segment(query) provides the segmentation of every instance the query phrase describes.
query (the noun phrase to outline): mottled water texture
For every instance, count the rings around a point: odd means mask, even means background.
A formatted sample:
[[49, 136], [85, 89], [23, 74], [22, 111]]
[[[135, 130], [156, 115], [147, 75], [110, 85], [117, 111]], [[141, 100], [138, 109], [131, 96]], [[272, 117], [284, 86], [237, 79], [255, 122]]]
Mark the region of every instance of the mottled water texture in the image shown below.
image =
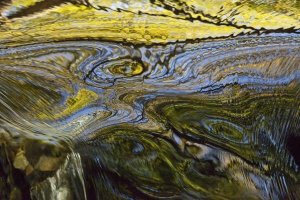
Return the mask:
[[[175, 1], [143, 1], [135, 4], [131, 1], [110, 4], [105, 1], [54, 1], [50, 3], [43, 1], [29, 1], [18, 8], [17, 1], [4, 2], [2, 8], [0, 65], [0, 199], [209, 199], [299, 199], [300, 195], [300, 50], [298, 3], [294, 4], [289, 1], [270, 4], [254, 1], [231, 5], [229, 1], [224, 1], [220, 12], [209, 7], [217, 1]], [[132, 14], [141, 17], [133, 19], [123, 17], [124, 26], [119, 30], [127, 32], [127, 36], [117, 33], [109, 23], [109, 16], [118, 13], [122, 15]], [[272, 23], [281, 14], [273, 15], [268, 12], [274, 4], [274, 11], [282, 14], [282, 22]], [[205, 30], [194, 28], [199, 23], [219, 27]], [[260, 13], [260, 20], [247, 18], [252, 12]], [[143, 27], [134, 26], [140, 19], [145, 19]], [[73, 9], [83, 9], [82, 13], [72, 16]], [[71, 20], [79, 26], [72, 32]], [[250, 14], [243, 13], [245, 6], [251, 10]], [[60, 10], [61, 14], [53, 15], [52, 10]], [[84, 15], [90, 16], [90, 21], [84, 22]], [[8, 37], [9, 33], [19, 35], [15, 38]], [[150, 17], [158, 20], [147, 24]], [[290, 15], [283, 12], [290, 7]], [[169, 20], [174, 20], [178, 24], [169, 24]], [[26, 19], [30, 21], [26, 24], [20, 23]], [[53, 28], [47, 20], [52, 20]], [[119, 23], [111, 20], [111, 25]], [[143, 12], [138, 10], [144, 5]], [[96, 23], [96, 19], [105, 21]], [[42, 21], [46, 24], [37, 26]], [[112, 35], [106, 35], [110, 30]]]

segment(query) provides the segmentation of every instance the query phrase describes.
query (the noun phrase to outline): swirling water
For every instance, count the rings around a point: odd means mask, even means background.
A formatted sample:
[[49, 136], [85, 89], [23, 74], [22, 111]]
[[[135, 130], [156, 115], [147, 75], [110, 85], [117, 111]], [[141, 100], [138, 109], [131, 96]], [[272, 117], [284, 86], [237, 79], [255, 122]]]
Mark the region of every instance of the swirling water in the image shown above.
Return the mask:
[[102, 40], [66, 40], [17, 45], [0, 49], [0, 106], [0, 140], [0, 181], [1, 199], [177, 199], [297, 199], [300, 195], [300, 177], [299, 173], [300, 159], [300, 37], [298, 33], [267, 33], [259, 35], [251, 35], [214, 39], [171, 42], [164, 44], [139, 44]]

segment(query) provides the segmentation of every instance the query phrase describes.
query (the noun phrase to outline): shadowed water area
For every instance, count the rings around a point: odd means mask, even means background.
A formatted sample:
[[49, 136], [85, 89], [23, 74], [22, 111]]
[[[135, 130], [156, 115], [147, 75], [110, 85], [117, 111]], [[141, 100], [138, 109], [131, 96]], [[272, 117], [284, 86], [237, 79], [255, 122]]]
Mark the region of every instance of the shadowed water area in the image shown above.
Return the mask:
[[225, 199], [299, 199], [300, 193], [300, 63], [299, 2], [238, 1], [234, 4], [230, 1], [140, 1], [34, 1], [0, 1], [2, 15], [0, 19], [0, 127], [0, 199]]

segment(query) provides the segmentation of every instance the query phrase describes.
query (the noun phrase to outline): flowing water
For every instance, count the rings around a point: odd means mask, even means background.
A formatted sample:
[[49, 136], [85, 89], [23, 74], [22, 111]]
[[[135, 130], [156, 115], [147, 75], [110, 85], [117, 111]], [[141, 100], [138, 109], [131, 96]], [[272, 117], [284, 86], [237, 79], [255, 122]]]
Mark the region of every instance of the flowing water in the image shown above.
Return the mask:
[[[2, 8], [2, 20], [0, 42], [0, 199], [183, 199], [300, 199], [300, 68], [299, 3], [285, 2], [242, 1], [232, 7], [229, 1], [223, 1], [219, 12], [209, 6], [216, 5], [218, 1], [138, 1], [116, 1], [111, 4], [107, 1], [18, 1], [4, 1]], [[256, 12], [257, 19], [251, 18], [251, 12]], [[243, 5], [248, 7], [250, 15], [246, 14]], [[270, 12], [272, 5], [278, 14]]]

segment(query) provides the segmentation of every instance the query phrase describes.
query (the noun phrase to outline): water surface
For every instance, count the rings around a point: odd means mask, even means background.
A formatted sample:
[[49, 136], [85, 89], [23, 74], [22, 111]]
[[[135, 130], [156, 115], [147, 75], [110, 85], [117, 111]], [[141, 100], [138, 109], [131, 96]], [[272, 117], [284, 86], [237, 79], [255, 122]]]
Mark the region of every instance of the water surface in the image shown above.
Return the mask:
[[[178, 4], [165, 1], [143, 1], [139, 4], [130, 1], [111, 4], [104, 2], [55, 1], [51, 4], [44, 1], [29, 1], [21, 6], [14, 1], [3, 5], [2, 12], [3, 18], [0, 55], [0, 126], [0, 199], [295, 199], [299, 198], [300, 134], [300, 39], [297, 27], [297, 9], [291, 9], [291, 15], [284, 15], [285, 7], [280, 2], [268, 5], [275, 6], [278, 12], [285, 16], [285, 24], [272, 22], [279, 16], [270, 14], [268, 23], [264, 24], [264, 20], [248, 19], [248, 23], [232, 16], [248, 17], [242, 10], [249, 7], [254, 12], [267, 14], [270, 9], [267, 4], [255, 2], [232, 5], [225, 0], [221, 13], [235, 8], [241, 12], [225, 17], [213, 9], [198, 11], [209, 5], [194, 1]], [[124, 24], [120, 29], [128, 34], [118, 33], [99, 16], [118, 13], [118, 17], [129, 14], [141, 16], [132, 20], [128, 30], [126, 16], [122, 19]], [[214, 26], [218, 29], [190, 29], [200, 21], [207, 26]], [[164, 28], [169, 22], [163, 20], [175, 20], [177, 24], [165, 33]], [[75, 8], [84, 10], [76, 16], [71, 15]], [[17, 38], [8, 38], [7, 33], [19, 34]], [[150, 17], [157, 17], [157, 21], [147, 24]], [[140, 24], [145, 19], [143, 26], [135, 29], [135, 23]], [[71, 20], [79, 29], [72, 31]], [[138, 12], [142, 5], [146, 6], [142, 14]], [[90, 21], [84, 22], [84, 14], [90, 17]], [[85, 27], [91, 37], [86, 37]], [[110, 31], [112, 36], [106, 35], [106, 31]], [[51, 17], [53, 27], [48, 23]], [[201, 30], [198, 35], [192, 32]], [[96, 23], [95, 18], [103, 21]], [[112, 24], [118, 24], [110, 19]], [[154, 34], [156, 29], [161, 31]]]

